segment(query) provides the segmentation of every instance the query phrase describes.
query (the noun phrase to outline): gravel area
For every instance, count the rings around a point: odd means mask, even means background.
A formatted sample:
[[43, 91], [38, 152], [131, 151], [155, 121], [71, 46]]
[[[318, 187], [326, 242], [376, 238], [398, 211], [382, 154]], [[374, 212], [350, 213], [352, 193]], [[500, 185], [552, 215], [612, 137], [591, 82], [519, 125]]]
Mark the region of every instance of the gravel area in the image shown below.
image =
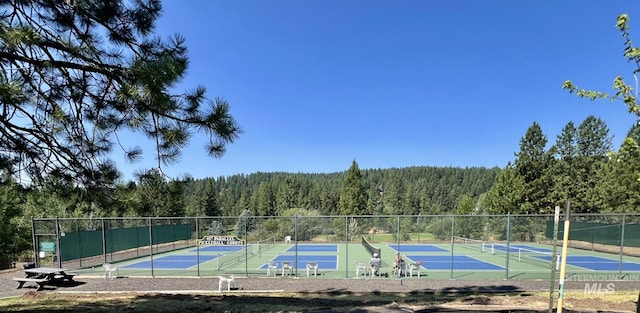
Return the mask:
[[[433, 292], [438, 291], [483, 293], [490, 292], [549, 291], [549, 281], [537, 280], [504, 280], [500, 279], [479, 281], [473, 280], [434, 280], [427, 277], [418, 279], [414, 278], [403, 279], [391, 278], [361, 278], [339, 279], [263, 277], [235, 277], [235, 288], [231, 292], [239, 293], [262, 292], [280, 292], [334, 293], [365, 292]], [[93, 276], [75, 276], [76, 284], [53, 286], [48, 286], [40, 292], [131, 292], [154, 293], [191, 293], [195, 294], [218, 293], [218, 276], [201, 278], [187, 277], [158, 277], [154, 278], [132, 277], [122, 277], [111, 280]], [[21, 271], [5, 271], [0, 274], [0, 298], [18, 296], [35, 291], [35, 284], [26, 283], [22, 289], [16, 289], [17, 283], [11, 278], [23, 276]], [[619, 281], [615, 283], [615, 290], [638, 290], [640, 286], [639, 281]], [[572, 281], [565, 284], [565, 290], [585, 290], [585, 282], [576, 282]]]

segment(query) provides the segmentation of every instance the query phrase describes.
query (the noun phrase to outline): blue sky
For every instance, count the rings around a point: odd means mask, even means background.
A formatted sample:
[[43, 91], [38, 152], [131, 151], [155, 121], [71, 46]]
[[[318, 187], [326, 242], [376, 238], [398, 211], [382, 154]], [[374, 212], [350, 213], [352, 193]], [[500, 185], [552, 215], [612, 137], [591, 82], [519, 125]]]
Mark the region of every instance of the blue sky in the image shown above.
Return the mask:
[[[196, 137], [185, 151], [180, 162], [164, 169], [172, 177], [189, 174], [195, 178], [215, 177], [259, 172], [329, 173], [347, 170], [355, 158], [361, 169], [417, 166], [502, 167], [514, 159], [521, 139], [532, 122], [538, 122], [552, 145], [561, 129], [571, 120], [578, 126], [589, 114], [600, 117], [608, 124], [616, 150], [635, 119], [621, 102], [581, 100], [561, 89], [563, 81], [570, 79], [584, 88], [611, 91], [613, 78], [620, 73], [631, 82], [633, 68], [622, 56], [622, 39], [614, 24], [620, 13], [630, 13], [632, 33], [640, 44], [640, 6], [635, 1], [483, 1], [461, 0], [398, 1], [330, 0], [315, 1], [271, 0], [266, 1], [164, 0], [164, 14], [158, 21], [156, 33], [165, 38], [175, 33], [185, 35], [191, 60], [189, 72], [177, 90], [204, 85], [210, 98], [220, 97], [230, 102], [232, 114], [245, 131], [221, 159], [209, 158], [204, 149], [204, 137]], [[130, 176], [136, 169], [153, 167], [153, 151], [146, 148], [142, 162], [127, 165], [115, 157], [125, 175]]]

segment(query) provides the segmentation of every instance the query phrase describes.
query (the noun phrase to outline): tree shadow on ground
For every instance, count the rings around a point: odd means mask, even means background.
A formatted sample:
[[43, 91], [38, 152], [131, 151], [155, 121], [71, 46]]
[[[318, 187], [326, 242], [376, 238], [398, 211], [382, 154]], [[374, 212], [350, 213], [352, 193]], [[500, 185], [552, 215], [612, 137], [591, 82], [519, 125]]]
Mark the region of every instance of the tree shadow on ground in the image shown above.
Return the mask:
[[[123, 307], [128, 312], [247, 312], [297, 312], [320, 313], [414, 312], [418, 313], [445, 312], [475, 313], [482, 312], [529, 312], [544, 313], [548, 310], [525, 307], [481, 307], [491, 304], [491, 296], [506, 295], [525, 300], [532, 295], [516, 286], [508, 285], [492, 285], [488, 286], [470, 286], [415, 290], [408, 292], [383, 292], [379, 291], [363, 292], [354, 292], [347, 289], [327, 289], [314, 292], [301, 292], [257, 294], [251, 293], [185, 294], [114, 294], [97, 296], [93, 295], [86, 295], [87, 301], [82, 301], [78, 295], [73, 296], [73, 301], [67, 301], [63, 307], [32, 308], [20, 308], [20, 312], [123, 312]], [[57, 294], [58, 302], [64, 302], [64, 294]], [[31, 292], [35, 297], [45, 293]], [[451, 308], [451, 302], [462, 306]], [[569, 313], [578, 311], [564, 310]]]

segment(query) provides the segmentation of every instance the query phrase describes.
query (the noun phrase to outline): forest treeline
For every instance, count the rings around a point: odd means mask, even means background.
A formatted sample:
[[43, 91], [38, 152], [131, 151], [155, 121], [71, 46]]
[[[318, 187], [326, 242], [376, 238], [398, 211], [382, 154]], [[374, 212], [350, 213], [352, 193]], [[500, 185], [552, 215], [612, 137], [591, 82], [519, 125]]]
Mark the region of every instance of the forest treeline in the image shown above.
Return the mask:
[[[340, 215], [344, 213], [370, 215], [388, 215], [449, 214], [464, 194], [473, 199], [489, 190], [500, 170], [496, 168], [489, 169], [481, 167], [467, 168], [441, 167], [423, 167], [380, 169], [360, 169], [361, 177], [359, 182], [366, 200], [358, 211], [341, 212], [339, 204], [347, 172], [324, 174], [286, 173], [258, 173], [247, 175], [235, 175], [227, 177], [211, 178], [190, 181], [185, 192], [185, 215], [190, 216], [218, 215], [237, 216], [246, 210], [255, 216], [280, 216], [287, 210], [294, 208], [317, 211], [320, 215]], [[216, 200], [210, 199], [210, 192], [215, 194]]]

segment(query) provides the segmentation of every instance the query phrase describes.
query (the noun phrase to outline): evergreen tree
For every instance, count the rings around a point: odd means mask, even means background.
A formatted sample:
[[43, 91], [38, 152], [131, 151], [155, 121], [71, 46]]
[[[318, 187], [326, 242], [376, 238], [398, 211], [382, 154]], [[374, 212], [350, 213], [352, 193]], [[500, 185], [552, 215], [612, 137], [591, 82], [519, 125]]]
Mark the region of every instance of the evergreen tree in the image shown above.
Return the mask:
[[[602, 171], [603, 175], [598, 178], [595, 190], [602, 202], [598, 207], [601, 208], [600, 212], [637, 212], [640, 205], [640, 183], [638, 183], [638, 173], [640, 173], [640, 149], [630, 149], [628, 144], [623, 143], [618, 154], [613, 155], [614, 157], [613, 162], [607, 162]], [[634, 124], [627, 134], [627, 141], [640, 142], [640, 125]]]
[[355, 159], [347, 172], [340, 193], [340, 197], [338, 205], [340, 215], [366, 215], [372, 213], [366, 211], [367, 207], [367, 199], [366, 190], [363, 185], [362, 180], [362, 174]]
[[15, 260], [16, 255], [27, 249], [31, 245], [30, 227], [22, 219], [22, 212], [21, 207], [24, 201], [22, 195], [25, 191], [19, 185], [14, 183], [9, 180], [5, 181], [0, 180], [0, 218], [3, 222], [3, 226], [0, 229], [0, 261], [4, 261]]
[[592, 115], [590, 115], [578, 126], [577, 147], [578, 156], [582, 157], [593, 158], [594, 161], [601, 161], [605, 159], [607, 154], [612, 150], [612, 139], [609, 134], [609, 130], [606, 124], [603, 120]]
[[208, 228], [207, 233], [209, 235], [225, 235], [225, 232], [223, 224], [221, 222], [217, 220], [213, 220], [210, 224]]
[[251, 204], [252, 208], [255, 212], [256, 216], [271, 216], [275, 214], [275, 196], [272, 190], [270, 182], [263, 181], [259, 185], [255, 193], [252, 194]]
[[552, 148], [552, 152], [557, 157], [550, 169], [549, 174], [552, 178], [553, 182], [553, 188], [549, 198], [556, 200], [556, 203], [566, 203], [567, 201], [576, 199], [576, 190], [578, 187], [575, 178], [578, 177], [578, 171], [576, 167], [576, 159], [578, 156], [578, 148], [577, 143], [578, 132], [573, 122], [569, 121], [566, 125], [556, 139], [556, 144]]
[[[240, 197], [236, 203], [235, 213], [236, 212], [240, 212], [249, 211], [250, 213], [250, 205], [249, 207], [250, 201], [249, 190], [245, 189], [242, 189]], [[234, 214], [236, 215], [240, 214], [238, 213], [239, 214]]]
[[520, 208], [525, 192], [525, 183], [523, 179], [511, 164], [507, 164], [504, 170], [501, 171], [496, 178], [495, 182], [482, 199], [481, 207], [485, 208], [485, 213], [492, 214], [505, 214], [509, 213], [520, 212]]
[[206, 216], [220, 216], [221, 214], [220, 210], [217, 203], [217, 192], [215, 189], [214, 183], [209, 178], [207, 182], [203, 197], [202, 204], [204, 207], [204, 211]]
[[475, 212], [475, 207], [476, 207], [472, 197], [470, 195], [466, 194], [464, 195], [463, 195], [455, 209], [455, 214], [461, 215], [465, 215], [472, 214]]
[[557, 155], [558, 159], [570, 161], [577, 157], [578, 153], [577, 139], [578, 135], [577, 129], [572, 121], [569, 121], [565, 126], [560, 134], [556, 137], [555, 151], [554, 151]]
[[235, 227], [235, 235], [241, 238], [246, 239], [248, 233], [255, 229], [255, 220], [250, 211], [248, 210], [244, 210], [239, 215]]
[[297, 207], [297, 203], [295, 202], [298, 197], [297, 196], [300, 184], [293, 176], [289, 175], [290, 176], [285, 177], [284, 182], [280, 184], [276, 195], [277, 215], [282, 215], [282, 212], [292, 208]]
[[203, 203], [204, 201], [204, 194], [203, 190], [206, 186], [206, 182], [205, 184], [201, 184], [195, 185], [194, 191], [187, 194], [185, 196], [186, 207], [185, 212], [186, 216], [191, 216], [200, 217], [205, 216]]
[[383, 213], [389, 215], [398, 215], [403, 213], [405, 207], [404, 196], [404, 185], [402, 179], [396, 175], [392, 179], [391, 181], [387, 183], [383, 199], [384, 209]]
[[208, 101], [204, 87], [198, 87], [188, 92], [175, 92], [172, 88], [185, 76], [189, 60], [184, 38], [178, 34], [165, 41], [153, 35], [155, 23], [161, 14], [161, 0], [111, 1], [1, 1], [0, 6], [0, 102], [3, 113], [0, 149], [24, 170], [14, 176], [29, 174], [31, 184], [43, 184], [47, 176], [52, 175], [88, 187], [95, 185], [110, 187], [120, 176], [109, 156], [114, 147], [123, 149], [130, 161], [140, 160], [143, 151], [140, 147], [126, 148], [116, 144], [119, 136], [127, 136], [130, 132], [141, 133], [156, 145], [151, 149], [157, 162], [152, 168], [161, 171], [163, 166], [177, 161], [183, 148], [195, 132], [201, 132], [210, 137], [206, 148], [211, 156], [223, 156], [227, 145], [235, 140], [241, 131], [229, 112], [229, 105], [223, 100]]
[[551, 192], [552, 178], [548, 175], [548, 170], [553, 161], [552, 154], [546, 151], [547, 137], [543, 133], [538, 123], [534, 122], [527, 130], [524, 137], [520, 140], [520, 150], [516, 155], [515, 167], [517, 174], [521, 176], [524, 182], [524, 196], [521, 200], [520, 211], [515, 213], [527, 214], [548, 213], [553, 211], [554, 202], [547, 197]]
[[139, 186], [136, 192], [139, 194], [141, 206], [138, 215], [141, 216], [166, 217], [175, 217], [184, 215], [184, 208], [183, 204], [184, 194], [184, 190], [181, 182], [173, 181], [167, 183], [162, 174], [158, 171], [153, 171], [139, 177]]
[[576, 182], [576, 192], [575, 199], [572, 199], [572, 207], [574, 207], [576, 213], [595, 213], [600, 211], [599, 205], [603, 202], [599, 198], [599, 193], [595, 192], [595, 188], [602, 176], [603, 167], [607, 160], [607, 155], [612, 149], [611, 143], [612, 139], [609, 134], [609, 130], [604, 121], [593, 116], [588, 116], [578, 128], [578, 135], [577, 139], [578, 155], [575, 161], [575, 166], [577, 174], [574, 178]]

